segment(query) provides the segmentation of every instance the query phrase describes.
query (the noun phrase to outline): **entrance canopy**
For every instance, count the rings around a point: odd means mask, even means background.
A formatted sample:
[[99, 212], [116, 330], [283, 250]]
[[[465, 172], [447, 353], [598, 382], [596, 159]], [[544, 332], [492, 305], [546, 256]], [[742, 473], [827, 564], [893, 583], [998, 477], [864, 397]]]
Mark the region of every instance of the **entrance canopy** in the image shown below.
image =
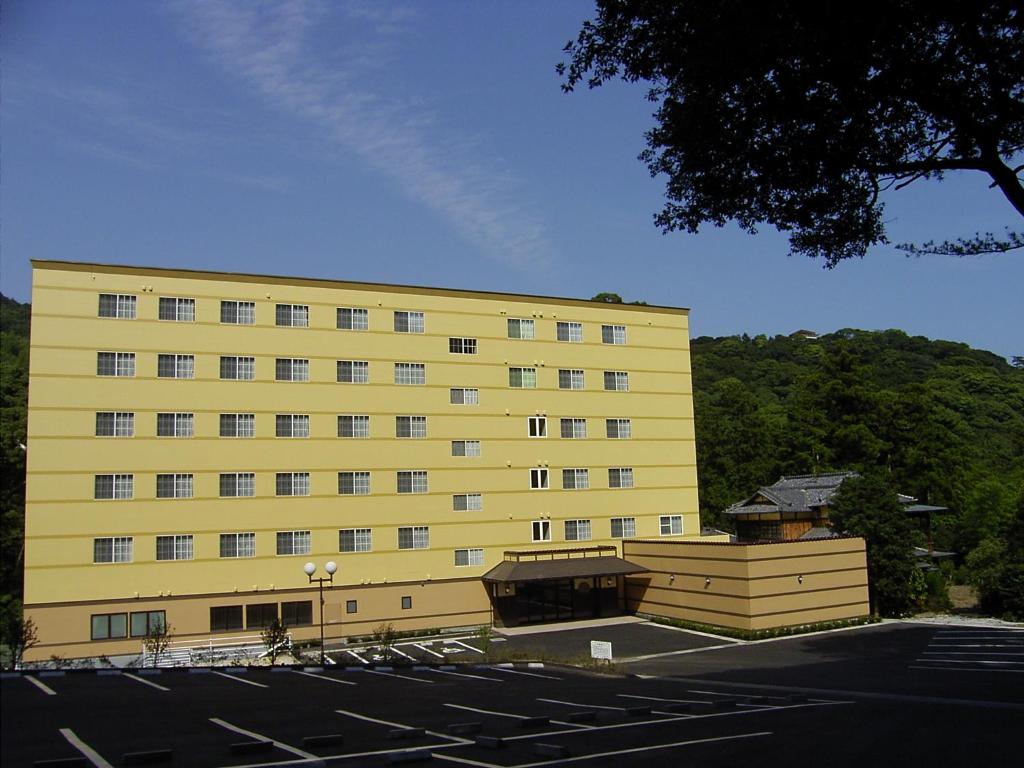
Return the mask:
[[505, 551], [505, 559], [481, 577], [483, 581], [496, 583], [546, 581], [583, 577], [614, 576], [647, 572], [647, 568], [635, 564], [618, 557], [615, 546], [600, 546], [586, 548], [547, 550], [517, 551]]

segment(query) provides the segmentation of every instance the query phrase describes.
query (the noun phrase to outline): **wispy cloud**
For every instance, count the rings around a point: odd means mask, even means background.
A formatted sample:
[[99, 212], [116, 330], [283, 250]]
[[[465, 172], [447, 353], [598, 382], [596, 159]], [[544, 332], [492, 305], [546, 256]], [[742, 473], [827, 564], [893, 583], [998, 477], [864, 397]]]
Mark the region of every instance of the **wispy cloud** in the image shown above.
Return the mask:
[[[547, 264], [553, 251], [540, 216], [521, 200], [513, 174], [496, 159], [483, 157], [479, 140], [438, 126], [443, 120], [420, 98], [402, 99], [369, 86], [387, 72], [398, 43], [416, 21], [416, 9], [399, 6], [382, 6], [374, 2], [322, 3], [312, 0], [286, 0], [276, 3], [236, 2], [232, 0], [180, 0], [175, 7], [180, 11], [189, 37], [218, 61], [228, 73], [241, 79], [277, 107], [317, 124], [333, 141], [394, 181], [408, 197], [438, 212], [453, 228], [488, 257], [514, 267], [534, 268]], [[327, 29], [340, 40], [328, 58], [314, 44], [314, 38]]]

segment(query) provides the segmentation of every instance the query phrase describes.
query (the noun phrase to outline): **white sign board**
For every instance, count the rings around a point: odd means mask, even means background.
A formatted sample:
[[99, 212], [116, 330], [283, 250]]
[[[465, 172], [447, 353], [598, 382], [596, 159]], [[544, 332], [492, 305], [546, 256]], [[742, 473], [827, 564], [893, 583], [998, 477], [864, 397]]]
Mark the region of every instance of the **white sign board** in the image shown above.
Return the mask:
[[591, 657], [595, 659], [605, 659], [611, 661], [613, 657], [612, 654], [612, 646], [611, 642], [599, 641], [591, 641]]

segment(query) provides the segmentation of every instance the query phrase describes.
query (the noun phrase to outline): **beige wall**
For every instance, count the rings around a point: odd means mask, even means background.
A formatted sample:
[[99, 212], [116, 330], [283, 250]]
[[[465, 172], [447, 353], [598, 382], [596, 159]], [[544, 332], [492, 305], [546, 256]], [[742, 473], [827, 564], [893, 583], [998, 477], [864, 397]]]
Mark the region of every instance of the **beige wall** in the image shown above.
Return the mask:
[[859, 537], [764, 544], [723, 544], [652, 541], [623, 541], [623, 557], [649, 569], [651, 573], [626, 579], [626, 606], [631, 611], [734, 628], [759, 629], [858, 617], [869, 614], [865, 544]]

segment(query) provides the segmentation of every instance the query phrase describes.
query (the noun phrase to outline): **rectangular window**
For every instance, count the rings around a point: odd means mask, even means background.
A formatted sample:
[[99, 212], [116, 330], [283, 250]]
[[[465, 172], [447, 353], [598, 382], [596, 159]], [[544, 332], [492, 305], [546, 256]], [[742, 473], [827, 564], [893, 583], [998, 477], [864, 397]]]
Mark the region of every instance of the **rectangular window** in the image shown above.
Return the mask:
[[401, 494], [414, 493], [428, 493], [428, 480], [427, 471], [423, 470], [417, 470], [415, 471], [397, 471], [397, 492]]
[[115, 377], [135, 377], [135, 353], [123, 352], [97, 352], [97, 375]]
[[342, 495], [369, 495], [370, 491], [370, 471], [344, 471], [338, 473], [338, 493]]
[[347, 614], [356, 614], [358, 611], [358, 600], [347, 600], [345, 609]]
[[356, 528], [354, 529], [345, 529], [339, 530], [339, 551], [343, 553], [368, 552], [372, 551], [372, 534], [370, 528]]
[[308, 529], [303, 531], [279, 531], [276, 535], [276, 545], [277, 555], [306, 555], [311, 553], [311, 533]]
[[280, 438], [309, 438], [309, 416], [304, 414], [277, 414], [275, 420], [276, 436]]
[[589, 486], [588, 469], [582, 468], [569, 468], [562, 470], [563, 484], [563, 489], [587, 489]]
[[237, 473], [222, 473], [219, 477], [219, 495], [224, 498], [245, 497], [253, 497], [255, 494], [255, 473], [249, 472], [241, 472]]
[[280, 603], [281, 613], [281, 621], [284, 625], [289, 627], [296, 626], [304, 626], [312, 624], [312, 601], [289, 601]]
[[630, 488], [634, 487], [633, 476], [633, 468], [608, 468], [608, 476], [609, 488]]
[[210, 632], [225, 631], [235, 631], [243, 629], [243, 609], [241, 605], [236, 605], [232, 606], [219, 606], [210, 608]]
[[122, 563], [133, 562], [133, 537], [106, 537], [94, 539], [94, 563]]
[[427, 434], [427, 420], [425, 416], [396, 416], [396, 438], [425, 438]]
[[546, 468], [530, 468], [530, 489], [549, 489], [549, 470]]
[[604, 389], [610, 391], [628, 391], [628, 373], [621, 371], [604, 371]]
[[102, 474], [95, 476], [94, 499], [133, 499], [133, 474]]
[[558, 378], [559, 388], [565, 390], [580, 390], [584, 389], [584, 371], [581, 369], [559, 369], [558, 374]]
[[564, 522], [564, 536], [566, 541], [585, 541], [592, 539], [591, 530], [591, 520], [568, 520]]
[[193, 494], [193, 474], [156, 474], [156, 498], [192, 498]]
[[263, 603], [261, 604], [250, 604], [246, 606], [246, 624], [248, 629], [261, 629], [267, 627], [278, 619], [277, 603]]
[[310, 474], [307, 472], [285, 472], [283, 473], [276, 473], [276, 496], [310, 496]]
[[368, 415], [339, 415], [337, 418], [337, 433], [338, 437], [347, 438], [368, 438], [370, 418]]
[[556, 337], [558, 341], [563, 342], [581, 343], [583, 339], [583, 335], [582, 324], [577, 322], [568, 322], [558, 321], [556, 329]]
[[560, 421], [560, 436], [564, 439], [585, 439], [587, 436], [586, 419], [582, 418], [562, 418]]
[[194, 414], [190, 413], [157, 413], [157, 437], [193, 437], [194, 431]]
[[159, 354], [157, 375], [161, 378], [193, 379], [195, 374], [194, 369], [194, 355], [190, 354]]
[[610, 522], [611, 526], [611, 538], [627, 538], [636, 536], [636, 519], [632, 517], [624, 517], [620, 518], [612, 518]]
[[455, 567], [480, 566], [484, 565], [484, 550], [481, 548], [471, 548], [467, 549], [455, 549], [454, 561]]
[[608, 438], [615, 439], [627, 439], [631, 438], [631, 421], [627, 418], [613, 418], [611, 419], [606, 419], [606, 434]]
[[149, 611], [132, 612], [130, 615], [130, 629], [132, 637], [146, 637], [161, 632], [166, 625], [166, 620], [165, 611], [161, 610]]
[[159, 303], [158, 314], [159, 320], [185, 322], [195, 322], [195, 299], [191, 298], [159, 297]]
[[359, 308], [337, 308], [336, 327], [343, 330], [368, 330], [368, 310]]
[[513, 367], [509, 369], [509, 386], [512, 388], [536, 388], [537, 382], [536, 368], [530, 367], [526, 368], [520, 367]]
[[535, 321], [531, 319], [513, 318], [507, 319], [507, 332], [508, 338], [513, 339], [531, 340], [535, 338]]
[[465, 494], [457, 494], [453, 495], [453, 511], [479, 511], [483, 509], [482, 494], [478, 493], [469, 493]]
[[429, 526], [413, 526], [411, 527], [399, 527], [398, 532], [398, 549], [425, 549], [429, 548]]
[[450, 404], [473, 406], [479, 405], [479, 390], [475, 388], [452, 388], [450, 391]]
[[425, 385], [425, 365], [421, 363], [394, 363], [394, 383], [401, 385]]
[[533, 416], [528, 418], [528, 436], [532, 438], [543, 438], [547, 437], [547, 418], [543, 416]]
[[461, 457], [477, 457], [481, 456], [481, 444], [479, 440], [456, 440], [451, 443], [452, 456]]
[[402, 596], [400, 604], [402, 610], [412, 610], [412, 596]]
[[394, 331], [404, 333], [424, 333], [424, 313], [415, 311], [394, 311]]
[[682, 515], [665, 515], [659, 517], [660, 534], [663, 536], [674, 535], [679, 535], [683, 534]]
[[98, 317], [126, 319], [135, 319], [137, 302], [136, 296], [132, 295], [118, 294], [107, 294], [101, 293], [99, 296], [99, 304]]
[[134, 437], [134, 412], [96, 412], [96, 436], [111, 437]]
[[225, 380], [255, 380], [255, 358], [251, 356], [220, 356], [220, 379]]
[[185, 535], [169, 535], [156, 537], [156, 561], [193, 560], [193, 534]]
[[277, 304], [275, 312], [275, 322], [277, 326], [292, 327], [308, 327], [309, 323], [309, 310], [308, 305]]
[[224, 533], [220, 534], [220, 539], [219, 556], [222, 558], [246, 558], [255, 556], [255, 532], [245, 532], [243, 533]]
[[337, 361], [337, 382], [342, 383], [348, 383], [363, 384], [368, 383], [368, 361]]
[[531, 522], [532, 532], [532, 542], [538, 542], [551, 541], [551, 525], [549, 520], [536, 520]]
[[275, 380], [280, 381], [285, 381], [302, 382], [309, 381], [309, 363], [308, 359], [287, 358], [277, 358], [275, 362]]
[[451, 337], [449, 340], [449, 352], [453, 354], [477, 354], [477, 339], [471, 338]]
[[252, 438], [255, 434], [255, 414], [247, 413], [222, 413], [220, 416], [220, 437], [227, 437]]
[[606, 344], [621, 345], [626, 344], [626, 327], [623, 325], [602, 325], [602, 343]]
[[127, 613], [116, 613], [114, 614], [100, 614], [91, 616], [91, 640], [101, 640], [123, 638], [127, 637]]
[[255, 321], [255, 303], [247, 301], [224, 300], [220, 302], [221, 307], [220, 312], [220, 322], [226, 324], [254, 325]]

